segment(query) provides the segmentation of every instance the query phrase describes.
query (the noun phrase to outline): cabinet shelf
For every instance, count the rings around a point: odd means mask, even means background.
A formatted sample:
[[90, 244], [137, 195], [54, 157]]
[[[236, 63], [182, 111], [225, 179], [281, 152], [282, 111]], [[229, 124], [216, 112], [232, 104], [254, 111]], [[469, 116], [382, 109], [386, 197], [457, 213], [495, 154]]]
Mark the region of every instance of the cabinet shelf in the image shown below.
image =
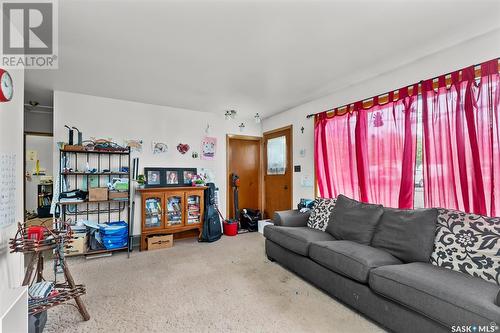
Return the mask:
[[65, 153], [87, 154], [118, 154], [125, 155], [129, 154], [129, 150], [121, 151], [117, 151], [97, 150], [69, 150], [61, 149], [60, 152]]
[[[142, 201], [142, 218], [141, 241], [141, 250], [147, 249], [147, 237], [156, 234], [173, 234], [182, 233], [186, 231], [198, 230], [198, 238], [201, 233], [203, 219], [204, 199], [204, 189], [207, 187], [169, 187], [167, 188], [148, 188], [137, 190], [141, 193]], [[195, 236], [190, 233], [189, 236]], [[185, 236], [184, 234], [178, 236]]]
[[122, 203], [128, 203], [129, 201], [129, 199], [127, 198], [125, 199], [114, 199], [110, 200], [90, 201], [86, 200], [82, 201], [68, 202], [59, 202], [60, 205], [73, 205], [78, 204], [76, 205], [83, 204], [92, 204], [111, 203], [117, 203], [115, 202]]
[[117, 175], [128, 176], [129, 174], [129, 172], [121, 172], [115, 171], [117, 172], [93, 172], [95, 173], [87, 172], [63, 172], [59, 173], [62, 175], [71, 176], [71, 175], [78, 176], [78, 175], [85, 176], [94, 176], [92, 175], [99, 176], [106, 176]]
[[86, 250], [88, 251], [84, 254], [87, 255], [97, 254], [109, 252], [123, 251], [128, 249], [128, 247], [122, 247], [114, 249], [110, 249], [92, 250]]

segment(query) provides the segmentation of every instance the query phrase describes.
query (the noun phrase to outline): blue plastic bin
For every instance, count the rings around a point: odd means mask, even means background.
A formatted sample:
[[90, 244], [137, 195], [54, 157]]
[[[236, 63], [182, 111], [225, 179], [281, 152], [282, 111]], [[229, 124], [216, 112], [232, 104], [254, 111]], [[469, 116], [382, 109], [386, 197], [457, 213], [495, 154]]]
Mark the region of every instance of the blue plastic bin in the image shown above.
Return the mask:
[[128, 224], [123, 221], [119, 221], [117, 222], [112, 222], [104, 224], [99, 225], [99, 230], [102, 240], [103, 245], [109, 250], [128, 246]]

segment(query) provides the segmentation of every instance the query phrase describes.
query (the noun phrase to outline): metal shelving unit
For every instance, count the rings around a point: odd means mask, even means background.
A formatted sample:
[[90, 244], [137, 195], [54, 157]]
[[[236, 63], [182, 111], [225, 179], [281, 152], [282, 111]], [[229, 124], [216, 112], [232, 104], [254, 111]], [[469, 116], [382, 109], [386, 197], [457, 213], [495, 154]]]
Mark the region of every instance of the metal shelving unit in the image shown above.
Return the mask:
[[[130, 222], [130, 189], [132, 185], [130, 181], [130, 168], [131, 164], [130, 155], [130, 149], [123, 151], [116, 151], [98, 150], [88, 151], [84, 150], [78, 151], [61, 149], [60, 154], [59, 193], [70, 189], [72, 190], [85, 188], [87, 192], [91, 185], [90, 177], [96, 177], [97, 187], [105, 187], [112, 179], [116, 177], [129, 179], [129, 186], [128, 193], [126, 198], [96, 201], [59, 202], [61, 218], [65, 221], [68, 218], [73, 219], [73, 225], [77, 221], [83, 219], [89, 220], [91, 218], [98, 223], [103, 223], [117, 221], [125, 221], [128, 225], [128, 246], [116, 249], [88, 250], [86, 255], [127, 250], [128, 257], [132, 248], [132, 228]], [[95, 172], [81, 171], [88, 168], [95, 169]], [[123, 167], [128, 167], [128, 172], [121, 171]]]

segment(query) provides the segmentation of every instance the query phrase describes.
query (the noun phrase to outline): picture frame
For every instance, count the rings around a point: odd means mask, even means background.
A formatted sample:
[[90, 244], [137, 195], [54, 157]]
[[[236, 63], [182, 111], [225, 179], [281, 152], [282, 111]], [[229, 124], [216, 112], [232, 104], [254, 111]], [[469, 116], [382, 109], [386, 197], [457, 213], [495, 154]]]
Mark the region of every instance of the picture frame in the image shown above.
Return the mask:
[[192, 181], [197, 174], [197, 168], [187, 168], [165, 167], [144, 167], [144, 174], [146, 178], [145, 186], [146, 188], [163, 187], [179, 187], [192, 186]]
[[165, 174], [163, 168], [151, 167], [145, 167], [144, 170], [144, 174], [146, 178], [145, 187], [149, 188], [152, 187], [160, 187], [165, 186], [166, 181], [165, 176]]
[[182, 175], [181, 170], [183, 169], [177, 168], [164, 168], [165, 186], [168, 187], [178, 187], [183, 186], [182, 181]]
[[183, 168], [182, 170], [181, 168], [181, 173], [182, 185], [185, 186], [192, 186], [192, 182], [195, 177], [196, 177], [197, 173], [197, 169], [195, 168]]

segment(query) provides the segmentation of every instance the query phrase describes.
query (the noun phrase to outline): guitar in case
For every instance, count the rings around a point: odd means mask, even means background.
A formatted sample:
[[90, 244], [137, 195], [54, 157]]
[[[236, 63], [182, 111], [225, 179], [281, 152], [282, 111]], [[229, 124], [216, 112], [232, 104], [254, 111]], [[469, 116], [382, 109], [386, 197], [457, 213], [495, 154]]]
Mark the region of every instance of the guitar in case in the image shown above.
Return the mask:
[[204, 190], [204, 214], [203, 227], [201, 236], [199, 240], [201, 242], [212, 242], [216, 241], [220, 239], [222, 235], [222, 230], [221, 223], [217, 209], [216, 204], [216, 199], [215, 194], [216, 188], [214, 183], [207, 183], [208, 188]]

